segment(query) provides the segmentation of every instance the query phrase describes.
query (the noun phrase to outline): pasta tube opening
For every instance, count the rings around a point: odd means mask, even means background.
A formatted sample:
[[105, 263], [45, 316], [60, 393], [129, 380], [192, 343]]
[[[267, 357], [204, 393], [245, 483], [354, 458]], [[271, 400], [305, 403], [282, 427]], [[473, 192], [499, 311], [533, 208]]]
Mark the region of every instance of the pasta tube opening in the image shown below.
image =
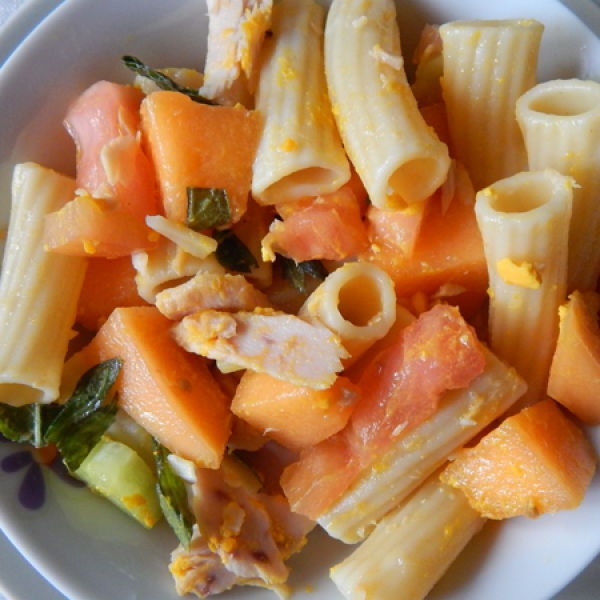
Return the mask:
[[553, 115], [559, 117], [583, 117], [587, 113], [600, 110], [600, 86], [595, 85], [591, 86], [587, 82], [579, 81], [570, 81], [567, 86], [563, 81], [560, 85], [540, 85], [534, 93], [525, 95], [521, 107], [523, 109], [547, 115]]
[[397, 169], [391, 174], [388, 181], [389, 187], [393, 190], [393, 194], [388, 194], [388, 198], [393, 198], [395, 194], [400, 197], [399, 205], [403, 207], [405, 201], [409, 201], [416, 198], [421, 199], [425, 198], [433, 192], [432, 186], [429, 180], [431, 174], [439, 171], [439, 177], [435, 178], [438, 181], [442, 181], [445, 173], [447, 172], [447, 166], [441, 163], [437, 158], [429, 157], [419, 157], [405, 162], [399, 165]]
[[318, 318], [328, 327], [340, 336], [342, 343], [351, 355], [350, 362], [354, 361], [376, 341], [386, 335], [396, 319], [396, 299], [392, 279], [382, 270], [373, 264], [356, 262], [347, 264], [333, 272], [327, 278], [307, 300], [300, 311], [300, 316], [310, 316]]
[[527, 213], [540, 208], [553, 200], [556, 196], [556, 187], [565, 185], [561, 179], [555, 179], [545, 176], [528, 174], [521, 177], [523, 185], [495, 185], [482, 192], [482, 196], [488, 201], [490, 210], [502, 213]]
[[261, 192], [261, 199], [264, 204], [274, 204], [281, 201], [285, 202], [297, 200], [306, 197], [314, 196], [316, 190], [335, 190], [337, 186], [341, 185], [345, 177], [340, 177], [340, 173], [335, 170], [322, 167], [309, 167], [296, 171], [291, 171], [289, 175], [283, 176]]

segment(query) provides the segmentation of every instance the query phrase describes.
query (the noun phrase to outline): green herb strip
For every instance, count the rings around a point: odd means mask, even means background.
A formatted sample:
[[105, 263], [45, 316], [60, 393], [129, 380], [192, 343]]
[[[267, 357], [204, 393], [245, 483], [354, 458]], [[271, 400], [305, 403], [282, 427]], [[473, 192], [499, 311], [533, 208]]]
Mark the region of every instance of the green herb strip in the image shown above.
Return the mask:
[[192, 534], [192, 529], [195, 519], [189, 507], [187, 493], [184, 482], [175, 472], [167, 459], [170, 451], [155, 440], [153, 440], [154, 454], [156, 462], [158, 479], [157, 490], [159, 501], [163, 514], [182, 545], [186, 550], [190, 549]]
[[55, 443], [65, 464], [70, 472], [76, 471], [92, 449], [113, 422], [118, 408], [116, 397], [110, 402], [106, 403], [107, 396], [117, 378], [123, 363], [122, 359], [114, 358], [93, 367], [81, 377], [71, 398], [63, 405], [46, 430], [44, 438], [46, 443]]
[[253, 266], [258, 268], [258, 262], [254, 256], [243, 242], [235, 235], [231, 229], [221, 231], [216, 231], [213, 237], [219, 243], [215, 254], [217, 259], [222, 266], [231, 271], [242, 273], [250, 273]]
[[212, 105], [216, 105], [216, 103], [200, 95], [197, 90], [180, 85], [166, 75], [149, 67], [136, 57], [128, 55], [124, 55], [121, 59], [124, 65], [129, 69], [139, 75], [146, 77], [152, 81], [162, 90], [179, 92], [184, 94], [194, 101], [203, 104]]
[[230, 221], [232, 215], [227, 194], [224, 189], [214, 188], [206, 188], [188, 187], [187, 190], [188, 201], [187, 214], [185, 225], [198, 232], [223, 225]]
[[328, 273], [320, 261], [316, 260], [305, 261], [298, 263], [291, 259], [281, 256], [282, 263], [282, 274], [283, 278], [290, 282], [293, 287], [303, 294], [307, 294], [306, 282], [305, 275], [309, 275], [314, 278], [322, 281], [327, 277]]

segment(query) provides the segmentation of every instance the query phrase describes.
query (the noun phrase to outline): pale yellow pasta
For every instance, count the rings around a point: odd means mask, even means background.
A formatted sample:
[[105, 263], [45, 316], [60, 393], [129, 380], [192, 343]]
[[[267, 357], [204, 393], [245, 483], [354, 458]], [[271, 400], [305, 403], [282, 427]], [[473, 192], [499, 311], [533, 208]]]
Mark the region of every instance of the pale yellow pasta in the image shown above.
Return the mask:
[[350, 179], [350, 168], [335, 124], [327, 91], [323, 60], [323, 31], [325, 15], [324, 10], [312, 0], [285, 0], [274, 7], [272, 25], [273, 36], [264, 42], [264, 54], [255, 106], [264, 116], [264, 128], [259, 145], [253, 171], [252, 194], [260, 204], [267, 205], [290, 202], [306, 196], [314, 197], [335, 191]]
[[470, 540], [482, 527], [486, 520], [470, 507], [465, 495], [440, 481], [437, 471], [412, 496], [395, 508], [379, 522], [370, 537], [342, 562], [331, 569], [330, 575], [336, 586], [347, 600], [423, 600]]
[[392, 0], [369, 2], [362, 0], [334, 0], [329, 11], [325, 34], [325, 64], [328, 87], [336, 119], [347, 153], [366, 187], [372, 202], [377, 208], [403, 209], [407, 204], [422, 201], [435, 191], [445, 180], [450, 164], [447, 148], [423, 120], [405, 75], [395, 4]]
[[165, 237], [161, 237], [156, 248], [145, 252], [137, 252], [132, 255], [132, 263], [137, 272], [136, 281], [138, 292], [143, 299], [152, 304], [156, 304], [156, 297], [159, 292], [182, 283], [193, 277], [199, 272], [210, 272], [218, 274], [225, 274], [226, 270], [218, 262], [213, 253], [203, 259], [186, 252], [178, 245]]
[[477, 190], [527, 168], [527, 162], [523, 140], [515, 116], [515, 102], [522, 94], [535, 85], [539, 48], [544, 27], [537, 20], [459, 21], [448, 23], [440, 27], [443, 46], [444, 65], [442, 87], [455, 157], [465, 165]]
[[58, 210], [75, 196], [76, 185], [73, 179], [32, 163], [25, 163], [15, 166], [12, 184], [12, 206], [0, 284], [0, 402], [15, 405], [22, 405], [35, 402], [50, 403], [58, 398], [62, 369], [75, 318], [77, 303], [87, 265], [87, 259], [46, 252], [43, 245], [44, 216]]
[[181, 249], [195, 257], [202, 259], [206, 258], [210, 254], [216, 251], [217, 247], [217, 243], [215, 239], [206, 235], [197, 232], [182, 224], [173, 222], [160, 215], [146, 216], [146, 224], [152, 229], [178, 245]]
[[600, 238], [598, 234], [600, 226], [600, 167], [598, 161], [600, 150], [600, 84], [592, 81], [570, 80], [556, 80], [537, 85], [519, 99], [516, 106], [517, 118], [525, 139], [530, 171], [551, 168], [574, 178], [577, 185], [573, 188], [573, 205], [568, 250], [568, 290], [594, 291], [600, 270]]
[[396, 296], [393, 282], [387, 273], [375, 265], [364, 262], [347, 263], [330, 274], [308, 298], [299, 312], [299, 316], [316, 317], [331, 330], [340, 336], [342, 344], [351, 356], [344, 363], [346, 367], [378, 340], [386, 335], [394, 323], [396, 316]]
[[545, 394], [549, 369], [558, 333], [558, 308], [566, 299], [568, 230], [571, 216], [573, 180], [552, 170], [521, 173], [498, 182], [477, 194], [475, 208], [478, 224], [482, 234], [489, 276], [490, 296], [489, 322], [490, 348], [501, 358], [513, 366], [528, 383], [529, 390], [516, 406], [520, 408], [543, 398]]
[[318, 518], [318, 522], [330, 535], [347, 543], [357, 543], [369, 535], [378, 521], [420, 485], [424, 480], [444, 463], [450, 453], [467, 442], [501, 415], [523, 395], [526, 389], [526, 384], [513, 368], [509, 367], [486, 349], [486, 365], [484, 371], [470, 383], [467, 388], [445, 392], [436, 413], [414, 429], [405, 433], [400, 432], [392, 447], [361, 473], [346, 492]]

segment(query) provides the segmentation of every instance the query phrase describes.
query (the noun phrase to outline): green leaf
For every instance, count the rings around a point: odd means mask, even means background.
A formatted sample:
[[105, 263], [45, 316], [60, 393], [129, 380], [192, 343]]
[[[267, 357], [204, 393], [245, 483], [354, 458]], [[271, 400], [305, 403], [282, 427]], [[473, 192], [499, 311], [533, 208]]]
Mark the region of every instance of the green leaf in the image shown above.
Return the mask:
[[184, 94], [189, 97], [194, 101], [202, 104], [215, 105], [216, 103], [200, 95], [197, 90], [180, 85], [166, 75], [149, 67], [136, 57], [128, 55], [124, 55], [121, 60], [125, 66], [137, 74], [146, 77], [151, 80], [162, 90], [179, 92]]
[[0, 404], [0, 433], [10, 440], [22, 443], [28, 443], [37, 448], [45, 446], [45, 433], [49, 425], [61, 408], [60, 406], [52, 404], [46, 404], [42, 405], [37, 403], [16, 407], [5, 404]]
[[45, 432], [45, 443], [55, 443], [65, 464], [71, 473], [76, 471], [89, 453], [112, 423], [118, 408], [116, 397], [109, 403], [105, 403], [108, 394], [116, 380], [123, 363], [122, 359], [114, 358], [93, 367], [81, 377], [72, 396], [63, 406]]
[[153, 443], [158, 475], [157, 492], [162, 511], [166, 519], [184, 548], [189, 551], [192, 536], [192, 529], [195, 519], [189, 507], [187, 491], [184, 482], [175, 472], [167, 459], [170, 451], [154, 439]]
[[316, 260], [305, 261], [298, 263], [291, 259], [281, 256], [283, 262], [282, 267], [282, 274], [283, 278], [290, 282], [292, 286], [300, 292], [305, 294], [307, 293], [306, 282], [306, 275], [310, 275], [314, 278], [322, 281], [327, 277], [328, 273], [320, 261]]
[[187, 187], [188, 202], [187, 217], [185, 223], [186, 226], [198, 232], [225, 224], [229, 222], [232, 215], [227, 194], [224, 189], [214, 188], [207, 188]]
[[254, 256], [243, 242], [235, 235], [231, 229], [221, 231], [216, 231], [213, 236], [218, 243], [216, 253], [216, 257], [220, 264], [228, 270], [243, 273], [250, 273], [252, 267], [258, 267], [258, 262]]

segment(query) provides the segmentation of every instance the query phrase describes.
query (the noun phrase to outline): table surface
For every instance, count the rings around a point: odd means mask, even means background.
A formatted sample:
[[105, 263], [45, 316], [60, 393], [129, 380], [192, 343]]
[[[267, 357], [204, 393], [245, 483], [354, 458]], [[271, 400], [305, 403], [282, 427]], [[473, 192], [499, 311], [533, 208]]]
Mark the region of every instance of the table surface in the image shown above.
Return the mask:
[[[65, 600], [64, 596], [54, 589], [42, 576], [38, 574], [14, 548], [0, 531], [0, 555], [1, 559], [0, 574], [0, 600], [31, 600], [35, 599], [52, 600]], [[600, 596], [600, 557], [598, 557], [584, 572], [551, 600], [597, 600]], [[27, 4], [28, 0], [0, 0], [0, 39], [7, 39], [10, 35], [10, 24], [11, 18], [20, 7]], [[576, 13], [579, 6], [577, 0], [563, 2], [572, 7]], [[10, 582], [7, 578], [7, 573], [27, 573], [26, 577], [10, 577]], [[0, 51], [0, 62], [4, 59]], [[40, 14], [39, 19], [44, 15]]]

